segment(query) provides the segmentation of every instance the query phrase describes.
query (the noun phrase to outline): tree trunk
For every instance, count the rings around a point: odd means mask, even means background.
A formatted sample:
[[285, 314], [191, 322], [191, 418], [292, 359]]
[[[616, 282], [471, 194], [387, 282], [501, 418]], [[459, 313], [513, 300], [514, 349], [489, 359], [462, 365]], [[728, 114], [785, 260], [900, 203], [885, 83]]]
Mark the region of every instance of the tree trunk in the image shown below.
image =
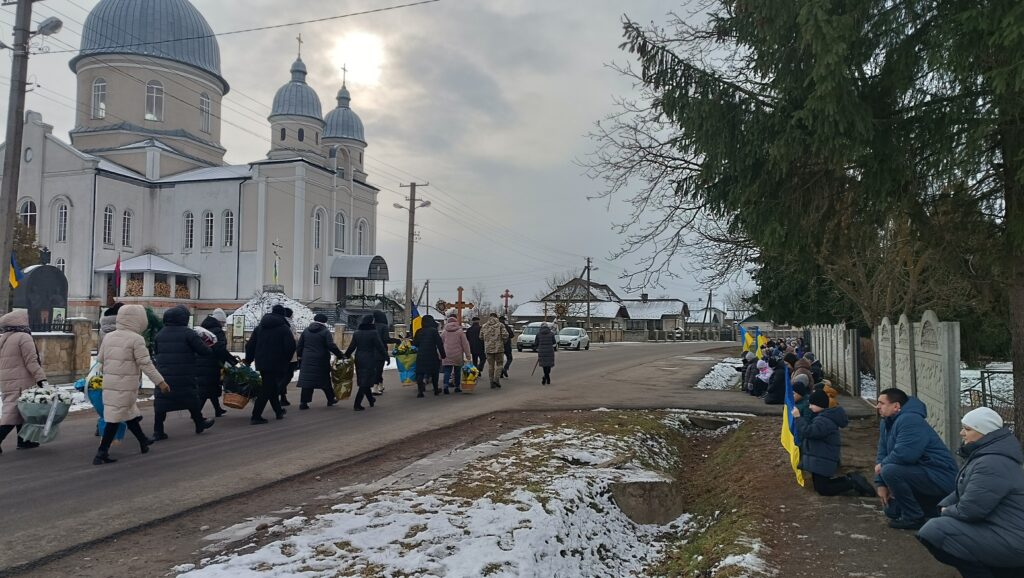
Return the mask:
[[1021, 115], [1017, 114], [1013, 103], [1003, 102], [1008, 106], [1000, 107], [1002, 119], [999, 132], [1000, 146], [1004, 164], [1003, 168], [1006, 236], [1008, 259], [1011, 270], [1009, 286], [1010, 323], [1014, 388], [1014, 412], [1015, 434], [1018, 439], [1024, 441], [1024, 188], [1022, 167], [1024, 151], [1024, 137], [1021, 133]]

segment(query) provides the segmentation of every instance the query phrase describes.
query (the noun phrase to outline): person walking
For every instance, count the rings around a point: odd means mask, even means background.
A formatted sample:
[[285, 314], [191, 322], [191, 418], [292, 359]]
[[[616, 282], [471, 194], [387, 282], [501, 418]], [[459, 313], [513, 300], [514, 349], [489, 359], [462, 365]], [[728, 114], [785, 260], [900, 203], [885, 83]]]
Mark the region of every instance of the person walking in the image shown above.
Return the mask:
[[[281, 376], [278, 386], [278, 391], [280, 398], [280, 406], [286, 407], [291, 405], [287, 397], [287, 392], [288, 386], [291, 382], [298, 367], [298, 348], [296, 347], [288, 366]], [[290, 308], [286, 307], [282, 307], [284, 316], [293, 338], [293, 343], [298, 342], [299, 336], [294, 319], [294, 311]]]
[[325, 394], [328, 407], [334, 406], [337, 402], [330, 376], [332, 354], [340, 358], [343, 354], [336, 344], [326, 324], [328, 320], [327, 316], [323, 314], [317, 314], [312, 322], [303, 332], [299, 339], [297, 348], [299, 364], [299, 372], [298, 386], [301, 390], [299, 410], [307, 410], [312, 399], [314, 390], [321, 389]]
[[509, 377], [508, 371], [512, 363], [513, 359], [512, 353], [513, 347], [512, 342], [515, 336], [514, 330], [506, 321], [506, 317], [504, 315], [499, 316], [499, 320], [505, 328], [508, 334], [508, 336], [504, 343], [504, 355], [505, 361], [501, 373], [501, 377], [505, 378]]
[[425, 385], [428, 378], [431, 382], [435, 396], [440, 394], [438, 376], [441, 366], [441, 359], [445, 357], [445, 351], [442, 338], [439, 332], [437, 323], [433, 317], [429, 314], [422, 317], [422, 325], [413, 338], [412, 343], [417, 349], [416, 368], [416, 375], [418, 390], [417, 398], [424, 398]]
[[223, 328], [226, 323], [226, 315], [222, 309], [217, 308], [201, 323], [201, 327], [211, 332], [217, 340], [212, 346], [212, 355], [200, 357], [196, 363], [197, 374], [196, 379], [199, 392], [200, 404], [200, 411], [202, 411], [207, 401], [210, 401], [215, 412], [215, 418], [223, 416], [227, 412], [221, 406], [219, 402], [222, 392], [222, 370], [225, 364], [235, 366], [240, 361], [228, 351], [226, 336]]
[[444, 373], [444, 394], [449, 395], [449, 388], [454, 380], [454, 389], [455, 393], [461, 393], [461, 369], [466, 360], [472, 358], [471, 348], [465, 331], [459, 323], [455, 315], [450, 315], [441, 334], [445, 355], [442, 359], [442, 365]]
[[387, 352], [390, 350], [389, 345], [396, 345], [401, 343], [401, 339], [391, 338], [390, 323], [384, 311], [376, 310], [373, 313], [374, 325], [379, 337], [385, 348], [385, 354], [377, 359], [377, 372], [374, 379], [374, 395], [382, 395], [384, 392], [384, 367], [390, 363], [390, 358]]
[[939, 562], [955, 567], [964, 577], [1024, 577], [1024, 452], [1011, 431], [1005, 427], [999, 414], [987, 407], [979, 407], [963, 415], [960, 434], [963, 444], [958, 453], [965, 461], [959, 472], [954, 491], [939, 502], [940, 515], [927, 521], [917, 534], [917, 538]]
[[155, 392], [154, 411], [154, 433], [151, 442], [169, 439], [164, 427], [167, 414], [174, 411], [188, 411], [195, 426], [195, 433], [200, 434], [214, 425], [214, 420], [204, 418], [200, 412], [201, 404], [197, 384], [197, 357], [212, 357], [212, 351], [188, 325], [189, 311], [183, 306], [179, 305], [165, 311], [163, 318], [164, 328], [156, 335], [154, 344], [156, 368], [169, 386], [169, 390], [165, 391], [159, 390]]
[[[24, 390], [46, 383], [46, 375], [41, 366], [35, 343], [31, 335], [28, 313], [26, 309], [16, 309], [0, 318], [0, 394], [3, 404], [0, 414], [0, 443], [14, 430], [20, 431], [25, 422], [18, 408], [18, 400]], [[17, 450], [38, 448], [39, 443], [25, 441], [18, 437], [17, 442]]]
[[486, 362], [486, 355], [485, 346], [481, 336], [481, 326], [479, 317], [474, 316], [470, 327], [466, 330], [466, 334], [471, 350], [473, 363], [480, 372], [481, 377], [483, 375]]
[[480, 336], [484, 343], [484, 349], [489, 367], [489, 374], [490, 384], [492, 389], [501, 387], [500, 381], [504, 364], [504, 358], [505, 342], [508, 338], [508, 332], [495, 313], [491, 313], [488, 317], [487, 322], [481, 327]]
[[555, 336], [548, 325], [545, 322], [541, 327], [535, 340], [538, 361], [538, 365], [543, 369], [543, 373], [542, 384], [551, 384], [550, 372], [555, 363]]
[[375, 315], [367, 315], [362, 318], [357, 330], [352, 336], [352, 340], [344, 355], [350, 357], [355, 354], [356, 379], [358, 388], [354, 401], [354, 411], [363, 411], [362, 400], [366, 399], [372, 408], [375, 404], [375, 397], [372, 390], [378, 375], [378, 368], [383, 369], [379, 360], [383, 358], [385, 364], [391, 363], [385, 346], [375, 326]]
[[285, 316], [285, 310], [281, 305], [275, 305], [269, 313], [264, 315], [250, 337], [245, 353], [245, 365], [255, 363], [256, 369], [261, 375], [261, 385], [258, 389], [250, 421], [253, 426], [268, 423], [262, 416], [263, 411], [269, 401], [277, 420], [283, 419], [286, 411], [280, 404], [280, 383], [287, 375], [296, 346], [293, 334]]
[[121, 422], [125, 422], [129, 431], [135, 436], [140, 446], [140, 452], [144, 454], [149, 451], [149, 441], [141, 429], [142, 414], [137, 405], [141, 379], [143, 373], [164, 393], [170, 391], [169, 387], [151, 359], [144, 335], [148, 326], [147, 311], [140, 305], [125, 305], [118, 311], [116, 330], [106, 335], [98, 353], [98, 362], [103, 366], [103, 385], [102, 394], [105, 424], [101, 442], [93, 461], [94, 465], [113, 463], [115, 459], [109, 457], [109, 450]]

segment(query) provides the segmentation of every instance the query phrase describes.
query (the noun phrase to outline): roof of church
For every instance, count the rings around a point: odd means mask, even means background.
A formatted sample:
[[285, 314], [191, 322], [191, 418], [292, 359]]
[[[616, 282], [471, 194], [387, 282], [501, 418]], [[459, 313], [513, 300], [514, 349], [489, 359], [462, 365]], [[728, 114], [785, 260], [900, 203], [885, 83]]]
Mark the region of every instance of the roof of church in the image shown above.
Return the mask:
[[351, 97], [347, 88], [343, 85], [337, 95], [337, 107], [330, 112], [325, 119], [324, 139], [335, 138], [356, 140], [366, 145], [363, 123], [360, 118], [350, 107]]
[[88, 56], [127, 54], [162, 58], [198, 68], [216, 77], [223, 84], [224, 94], [229, 91], [228, 83], [221, 77], [219, 45], [210, 26], [200, 12], [187, 0], [101, 0], [90, 12], [84, 24], [79, 54], [69, 62], [74, 72], [78, 61]]
[[273, 101], [272, 111], [270, 117], [281, 115], [300, 116], [312, 118], [323, 122], [321, 102], [315, 90], [306, 83], [307, 68], [299, 56], [290, 68], [291, 80], [277, 91]]

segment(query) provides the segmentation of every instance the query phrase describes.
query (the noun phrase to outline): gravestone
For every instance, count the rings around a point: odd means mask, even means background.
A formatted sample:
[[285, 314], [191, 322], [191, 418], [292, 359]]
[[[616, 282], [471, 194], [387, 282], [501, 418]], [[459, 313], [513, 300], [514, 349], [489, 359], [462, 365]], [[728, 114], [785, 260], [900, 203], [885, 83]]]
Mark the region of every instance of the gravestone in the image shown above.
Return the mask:
[[30, 326], [34, 332], [67, 331], [67, 324], [68, 282], [65, 274], [55, 267], [48, 265], [39, 265], [28, 268], [14, 293], [14, 307], [28, 309]]

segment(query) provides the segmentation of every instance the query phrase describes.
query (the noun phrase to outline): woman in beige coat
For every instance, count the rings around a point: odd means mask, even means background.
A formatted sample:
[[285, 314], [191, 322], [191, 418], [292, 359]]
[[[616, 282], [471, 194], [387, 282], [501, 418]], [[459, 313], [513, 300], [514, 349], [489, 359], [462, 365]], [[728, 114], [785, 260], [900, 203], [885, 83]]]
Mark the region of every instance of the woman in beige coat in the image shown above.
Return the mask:
[[[0, 394], [3, 402], [0, 414], [0, 443], [15, 429], [21, 430], [23, 419], [18, 409], [18, 400], [23, 391], [43, 383], [47, 377], [40, 365], [37, 351], [29, 327], [28, 312], [22, 308], [0, 317]], [[38, 443], [25, 441], [18, 437], [17, 449], [29, 449], [38, 447]]]
[[149, 443], [140, 426], [142, 415], [137, 404], [142, 372], [165, 393], [169, 388], [151, 360], [150, 353], [142, 336], [148, 325], [145, 309], [139, 305], [124, 305], [117, 314], [116, 330], [106, 335], [98, 352], [98, 361], [101, 365], [103, 377], [103, 398], [105, 426], [101, 443], [93, 463], [98, 465], [117, 461], [108, 456], [110, 446], [116, 434], [120, 422], [126, 422], [128, 428], [137, 439], [142, 453], [149, 452]]

